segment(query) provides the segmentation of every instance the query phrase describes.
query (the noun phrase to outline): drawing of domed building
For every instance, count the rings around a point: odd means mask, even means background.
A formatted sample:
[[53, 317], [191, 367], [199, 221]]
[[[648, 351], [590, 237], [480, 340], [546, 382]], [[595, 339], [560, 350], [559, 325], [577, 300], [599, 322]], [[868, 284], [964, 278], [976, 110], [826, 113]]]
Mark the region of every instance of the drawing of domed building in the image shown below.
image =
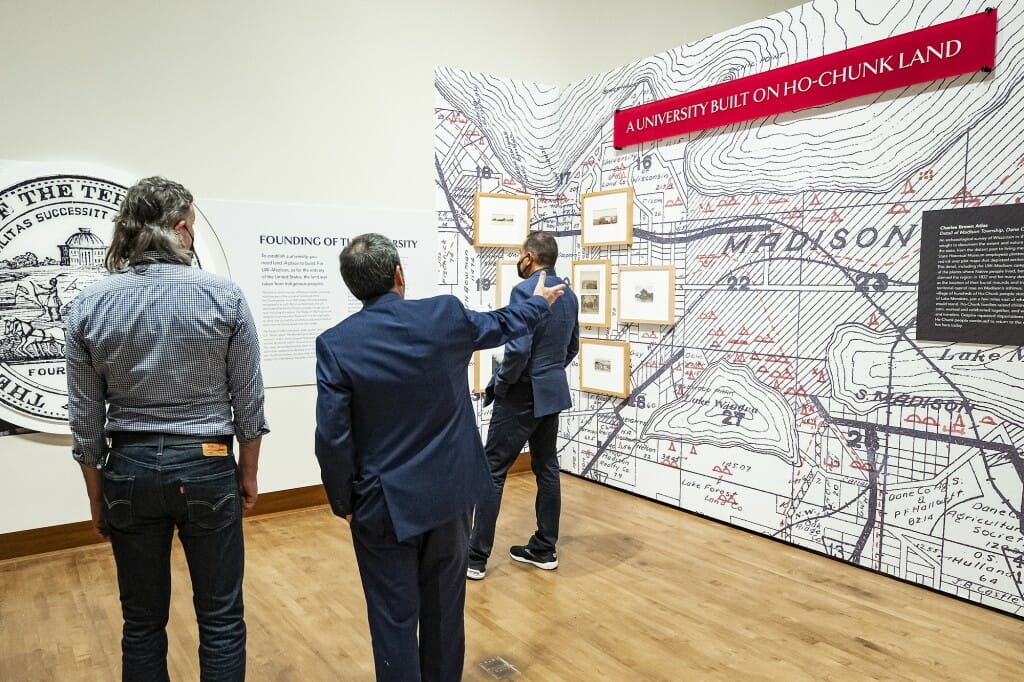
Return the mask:
[[60, 253], [60, 265], [66, 267], [91, 268], [102, 268], [107, 248], [103, 241], [88, 228], [79, 228], [78, 232], [71, 235], [64, 244], [58, 246]]

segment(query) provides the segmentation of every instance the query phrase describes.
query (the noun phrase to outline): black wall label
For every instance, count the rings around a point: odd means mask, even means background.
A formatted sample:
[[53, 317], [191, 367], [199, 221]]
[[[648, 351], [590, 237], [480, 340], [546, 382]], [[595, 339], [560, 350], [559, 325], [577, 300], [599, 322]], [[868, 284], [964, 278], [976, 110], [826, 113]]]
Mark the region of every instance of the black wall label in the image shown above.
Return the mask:
[[1007, 345], [1024, 345], [1024, 204], [1004, 205], [923, 212], [920, 277], [918, 297], [917, 339]]

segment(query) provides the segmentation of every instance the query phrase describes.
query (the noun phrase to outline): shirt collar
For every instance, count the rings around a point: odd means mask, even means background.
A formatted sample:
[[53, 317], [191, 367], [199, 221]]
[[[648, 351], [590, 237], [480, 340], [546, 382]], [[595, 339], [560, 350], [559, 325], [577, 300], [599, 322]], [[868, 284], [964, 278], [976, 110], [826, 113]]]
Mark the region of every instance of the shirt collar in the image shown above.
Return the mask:
[[366, 308], [374, 307], [397, 300], [402, 300], [398, 293], [391, 291], [373, 298], [368, 299], [363, 302], [363, 307]]

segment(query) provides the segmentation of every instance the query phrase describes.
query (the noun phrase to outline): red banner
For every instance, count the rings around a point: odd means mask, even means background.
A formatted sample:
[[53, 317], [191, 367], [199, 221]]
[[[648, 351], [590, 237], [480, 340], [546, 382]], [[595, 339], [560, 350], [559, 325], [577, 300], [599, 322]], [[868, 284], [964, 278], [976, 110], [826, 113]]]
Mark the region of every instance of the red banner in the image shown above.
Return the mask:
[[796, 110], [828, 104], [847, 99], [981, 70], [990, 71], [995, 67], [997, 11], [990, 9], [981, 13], [776, 69], [616, 112], [614, 118], [614, 144], [617, 148]]

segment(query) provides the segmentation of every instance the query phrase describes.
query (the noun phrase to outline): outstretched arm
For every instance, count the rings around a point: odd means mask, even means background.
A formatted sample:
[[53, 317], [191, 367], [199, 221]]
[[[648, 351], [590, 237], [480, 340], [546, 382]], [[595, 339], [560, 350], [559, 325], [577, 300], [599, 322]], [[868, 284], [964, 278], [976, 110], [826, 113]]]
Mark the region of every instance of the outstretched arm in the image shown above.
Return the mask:
[[467, 319], [474, 329], [473, 347], [477, 350], [499, 346], [514, 338], [530, 333], [543, 317], [549, 314], [549, 306], [563, 294], [565, 284], [559, 283], [551, 287], [545, 287], [545, 273], [541, 272], [534, 294], [523, 301], [486, 313], [480, 313], [465, 309]]

